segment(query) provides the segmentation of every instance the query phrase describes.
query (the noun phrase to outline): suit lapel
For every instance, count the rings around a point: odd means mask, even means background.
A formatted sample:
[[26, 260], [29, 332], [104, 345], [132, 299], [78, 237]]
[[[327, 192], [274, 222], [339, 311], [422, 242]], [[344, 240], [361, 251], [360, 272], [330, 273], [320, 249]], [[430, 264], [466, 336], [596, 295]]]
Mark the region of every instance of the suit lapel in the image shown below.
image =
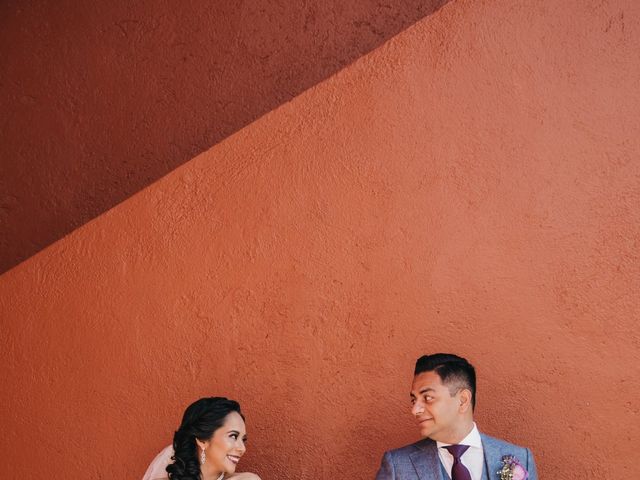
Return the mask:
[[417, 445], [416, 450], [410, 454], [410, 458], [413, 465], [420, 480], [444, 480], [441, 466], [437, 450], [436, 442], [427, 439]]
[[485, 463], [485, 470], [489, 480], [498, 478], [496, 473], [502, 468], [502, 457], [506, 453], [502, 452], [500, 443], [485, 435], [481, 434]]

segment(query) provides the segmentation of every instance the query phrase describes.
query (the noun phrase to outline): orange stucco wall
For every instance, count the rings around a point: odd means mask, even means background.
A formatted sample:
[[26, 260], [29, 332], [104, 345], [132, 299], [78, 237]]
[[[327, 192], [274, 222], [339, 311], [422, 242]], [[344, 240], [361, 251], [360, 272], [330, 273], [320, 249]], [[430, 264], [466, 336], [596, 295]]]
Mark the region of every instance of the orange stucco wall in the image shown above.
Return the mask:
[[579, 1], [535, 2], [454, 1], [342, 71], [265, 116], [0, 277], [0, 309], [2, 317], [2, 449], [5, 467], [33, 478], [138, 478], [158, 449], [168, 443], [185, 405], [201, 395], [224, 394], [240, 400], [247, 415], [251, 447], [243, 465], [265, 479], [372, 478], [383, 450], [416, 440], [407, 398], [414, 358], [426, 352], [453, 351], [467, 356], [479, 369], [478, 424], [483, 431], [533, 448], [542, 478], [617, 478], [632, 475], [640, 436], [637, 399], [640, 395], [639, 283], [640, 197], [640, 88], [640, 5], [635, 1], [589, 4]]
[[190, 0], [186, 1], [128, 0], [91, 1], [79, 0], [34, 1], [0, 1], [0, 111], [3, 117], [0, 135], [0, 183], [0, 274], [123, 200], [266, 113], [318, 83], [448, 2], [444, 0], [404, 0], [400, 2], [324, 0]]

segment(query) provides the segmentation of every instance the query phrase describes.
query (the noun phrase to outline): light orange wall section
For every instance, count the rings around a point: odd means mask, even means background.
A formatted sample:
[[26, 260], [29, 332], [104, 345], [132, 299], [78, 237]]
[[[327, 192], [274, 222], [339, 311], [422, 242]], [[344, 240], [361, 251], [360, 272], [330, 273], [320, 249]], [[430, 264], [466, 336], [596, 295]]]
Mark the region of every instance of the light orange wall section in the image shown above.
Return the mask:
[[640, 4], [636, 2], [504, 2], [454, 1], [338, 74], [261, 119], [0, 277], [3, 455], [5, 468], [29, 478], [139, 478], [156, 452], [169, 442], [186, 404], [202, 395], [225, 395], [238, 399], [247, 413], [250, 445], [243, 467], [257, 471], [264, 479], [373, 478], [383, 451], [418, 439], [409, 414], [408, 393], [414, 359], [426, 352], [453, 351], [469, 357], [479, 370], [478, 425], [483, 431], [533, 448], [542, 478], [626, 478], [634, 473], [640, 436], [637, 400], [640, 396], [639, 278], [640, 206]]

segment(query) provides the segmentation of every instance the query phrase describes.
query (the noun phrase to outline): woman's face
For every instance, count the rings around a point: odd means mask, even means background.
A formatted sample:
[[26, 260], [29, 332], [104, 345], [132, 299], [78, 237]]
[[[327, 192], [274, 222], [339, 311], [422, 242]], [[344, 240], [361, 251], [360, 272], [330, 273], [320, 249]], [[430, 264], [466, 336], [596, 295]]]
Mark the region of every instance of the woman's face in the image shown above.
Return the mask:
[[206, 462], [201, 467], [204, 479], [209, 475], [220, 474], [220, 473], [231, 474], [235, 472], [237, 464], [246, 450], [246, 430], [244, 421], [240, 415], [236, 412], [231, 412], [226, 417], [223, 425], [213, 433], [212, 437], [206, 441], [197, 440], [198, 446], [198, 459], [204, 446]]

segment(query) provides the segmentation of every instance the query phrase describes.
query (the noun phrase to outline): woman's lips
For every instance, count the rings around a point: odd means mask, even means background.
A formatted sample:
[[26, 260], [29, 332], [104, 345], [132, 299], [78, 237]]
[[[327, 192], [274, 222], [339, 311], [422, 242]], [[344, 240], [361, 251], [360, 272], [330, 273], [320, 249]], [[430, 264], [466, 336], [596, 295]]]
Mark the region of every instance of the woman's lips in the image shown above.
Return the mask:
[[232, 463], [237, 464], [240, 460], [240, 456], [232, 455], [227, 455], [227, 457]]

